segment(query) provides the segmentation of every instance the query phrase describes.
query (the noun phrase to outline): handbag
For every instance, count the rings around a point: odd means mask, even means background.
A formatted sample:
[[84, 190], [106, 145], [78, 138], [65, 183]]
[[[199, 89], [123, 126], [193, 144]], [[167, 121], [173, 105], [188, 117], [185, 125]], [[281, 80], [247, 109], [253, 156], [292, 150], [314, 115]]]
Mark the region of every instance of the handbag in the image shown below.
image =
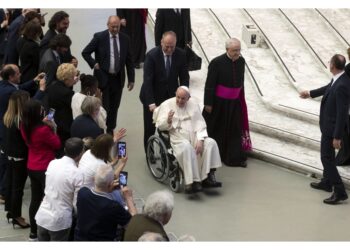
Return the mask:
[[202, 58], [197, 55], [192, 49], [192, 48], [187, 45], [185, 48], [186, 57], [188, 66], [188, 70], [190, 71], [201, 70]]

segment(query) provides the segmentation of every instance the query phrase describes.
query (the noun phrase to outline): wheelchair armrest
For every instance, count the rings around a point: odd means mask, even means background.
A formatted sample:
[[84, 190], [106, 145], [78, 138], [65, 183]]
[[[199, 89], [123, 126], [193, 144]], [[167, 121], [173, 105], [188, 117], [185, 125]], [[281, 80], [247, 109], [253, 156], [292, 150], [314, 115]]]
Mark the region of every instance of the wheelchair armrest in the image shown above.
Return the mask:
[[171, 147], [170, 142], [170, 136], [169, 131], [163, 130], [165, 131], [161, 131], [158, 127], [157, 130], [159, 136], [164, 143], [167, 148], [170, 148]]

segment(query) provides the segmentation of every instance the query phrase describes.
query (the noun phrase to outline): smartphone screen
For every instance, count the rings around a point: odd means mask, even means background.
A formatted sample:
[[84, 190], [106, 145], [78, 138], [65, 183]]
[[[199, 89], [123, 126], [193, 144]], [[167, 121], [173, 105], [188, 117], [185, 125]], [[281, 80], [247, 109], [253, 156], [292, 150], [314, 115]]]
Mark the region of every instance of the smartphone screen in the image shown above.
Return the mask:
[[119, 158], [121, 157], [125, 157], [126, 155], [126, 142], [121, 141], [117, 143], [118, 156]]
[[128, 174], [129, 173], [125, 171], [121, 171], [119, 177], [119, 185], [123, 186], [127, 186]]
[[52, 108], [51, 107], [47, 116], [47, 119], [51, 121], [54, 119], [55, 109]]

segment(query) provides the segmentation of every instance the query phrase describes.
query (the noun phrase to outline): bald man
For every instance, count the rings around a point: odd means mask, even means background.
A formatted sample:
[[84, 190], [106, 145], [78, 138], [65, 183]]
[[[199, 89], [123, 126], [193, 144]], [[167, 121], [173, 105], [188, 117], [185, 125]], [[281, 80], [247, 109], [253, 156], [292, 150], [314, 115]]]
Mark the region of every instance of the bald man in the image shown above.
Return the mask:
[[156, 127], [163, 131], [169, 131], [170, 137], [170, 142], [176, 158], [184, 172], [185, 184], [185, 193], [191, 193], [201, 191], [202, 188], [217, 187], [221, 187], [221, 183], [216, 181], [215, 176], [215, 169], [221, 167], [221, 160], [218, 147], [215, 141], [207, 136], [206, 124], [201, 114], [200, 108], [198, 104], [190, 98], [190, 94], [189, 89], [185, 86], [179, 86], [176, 92], [176, 97], [169, 99], [161, 104], [154, 112], [153, 117]]
[[[101, 32], [95, 33], [93, 38], [87, 46], [83, 49], [82, 54], [83, 57], [92, 69], [94, 69], [94, 74], [97, 78], [99, 83], [99, 88], [103, 91], [102, 100], [103, 106], [107, 112], [106, 124], [108, 133], [112, 134], [117, 124], [117, 115], [122, 95], [125, 79], [125, 67], [127, 71], [128, 83], [127, 87], [130, 92], [133, 88], [135, 79], [135, 73], [133, 64], [131, 58], [130, 44], [129, 37], [123, 33], [119, 33], [121, 21], [118, 16], [111, 16], [108, 18], [107, 27], [108, 29]], [[92, 57], [91, 53], [94, 53], [94, 58]]]

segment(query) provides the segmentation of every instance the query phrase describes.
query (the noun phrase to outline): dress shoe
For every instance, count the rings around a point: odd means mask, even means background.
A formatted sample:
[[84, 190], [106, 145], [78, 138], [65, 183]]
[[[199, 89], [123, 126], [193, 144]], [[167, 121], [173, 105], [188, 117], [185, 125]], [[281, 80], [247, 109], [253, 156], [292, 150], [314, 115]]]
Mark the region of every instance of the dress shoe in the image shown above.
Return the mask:
[[185, 188], [184, 192], [186, 193], [184, 194], [193, 194], [194, 192], [192, 188], [192, 184], [188, 185], [186, 185]]
[[202, 191], [202, 186], [200, 182], [193, 182], [192, 186], [193, 192], [198, 192]]
[[20, 218], [14, 218], [12, 219], [13, 229], [15, 229], [15, 225], [17, 225], [21, 228], [23, 229], [28, 228], [31, 226], [23, 220], [23, 219], [19, 217]]
[[323, 201], [326, 204], [334, 205], [339, 204], [340, 201], [343, 201], [348, 199], [348, 195], [345, 192], [341, 194], [333, 192], [333, 194], [328, 198]]
[[239, 165], [240, 167], [245, 168], [247, 167], [247, 162], [246, 161], [242, 161]]
[[12, 212], [8, 212], [7, 211], [6, 216], [8, 223], [10, 223], [10, 219], [14, 218], [13, 217], [11, 213]]
[[216, 182], [216, 178], [214, 172], [210, 172], [208, 175], [208, 177], [203, 181], [202, 182], [202, 187], [205, 188], [211, 188], [222, 187], [222, 183], [217, 181]]
[[332, 186], [328, 185], [323, 182], [313, 182], [309, 184], [311, 185], [310, 186], [315, 189], [327, 191], [325, 192], [332, 192]]

